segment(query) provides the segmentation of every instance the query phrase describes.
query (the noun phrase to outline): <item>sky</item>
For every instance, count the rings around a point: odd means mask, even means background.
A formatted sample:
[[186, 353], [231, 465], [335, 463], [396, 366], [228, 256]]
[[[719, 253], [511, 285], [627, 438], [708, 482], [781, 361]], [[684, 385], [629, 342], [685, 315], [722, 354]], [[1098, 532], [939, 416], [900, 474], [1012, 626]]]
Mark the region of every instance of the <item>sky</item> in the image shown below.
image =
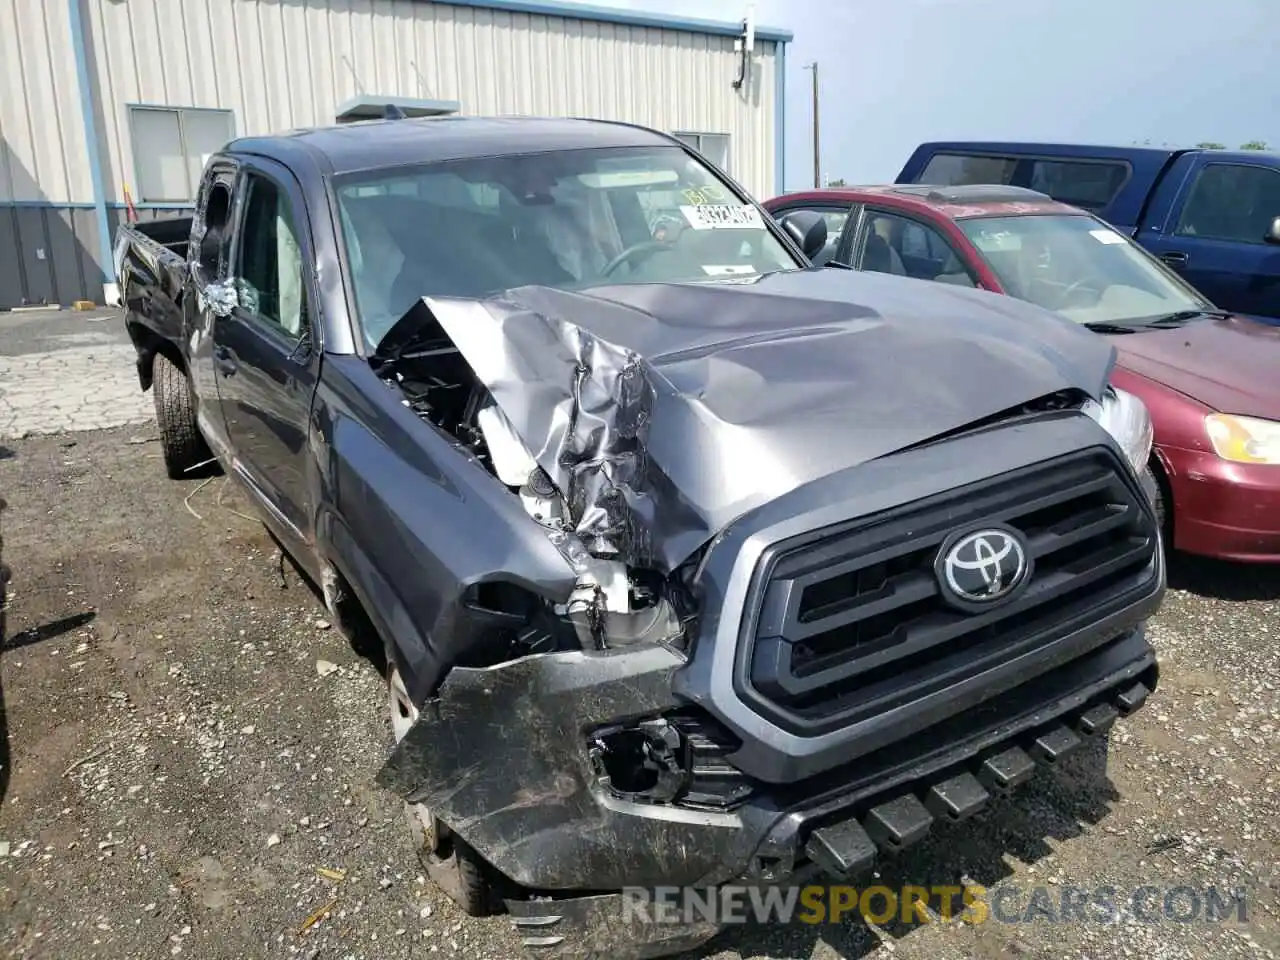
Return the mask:
[[[1274, 52], [1280, 32], [1280, 0], [755, 0], [757, 23], [791, 30], [796, 38], [787, 51], [786, 187], [794, 190], [812, 185], [811, 76], [803, 64], [818, 61], [822, 175], [855, 183], [891, 182], [918, 143], [949, 138], [1191, 146], [1206, 140], [1233, 147], [1259, 139], [1280, 150], [1280, 59]], [[747, 0], [596, 0], [597, 4], [721, 20], [742, 20]]]

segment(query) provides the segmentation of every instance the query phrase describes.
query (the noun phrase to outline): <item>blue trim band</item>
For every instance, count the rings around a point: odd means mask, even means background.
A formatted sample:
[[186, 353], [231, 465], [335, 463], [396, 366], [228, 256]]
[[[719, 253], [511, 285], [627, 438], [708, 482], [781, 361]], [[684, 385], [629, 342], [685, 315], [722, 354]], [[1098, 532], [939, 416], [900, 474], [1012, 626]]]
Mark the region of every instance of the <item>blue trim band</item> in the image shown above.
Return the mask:
[[[46, 200], [10, 200], [0, 202], [0, 209], [9, 208], [39, 208], [59, 210], [95, 210], [99, 208], [99, 204], [92, 202], [57, 202]], [[135, 210], [151, 209], [158, 210], [190, 210], [194, 208], [194, 201], [186, 202], [151, 202], [137, 203], [133, 205]], [[106, 209], [117, 210], [127, 209], [127, 204], [117, 201], [109, 201], [102, 206]]]
[[37, 208], [60, 209], [96, 209], [96, 204], [91, 202], [57, 202], [46, 200], [9, 200], [0, 202], [0, 208]]
[[68, 0], [70, 24], [86, 143], [89, 159], [91, 177], [100, 238], [101, 267], [105, 283], [115, 283], [113, 249], [106, 205], [106, 192], [101, 161], [101, 143], [99, 139], [94, 111], [93, 89], [88, 66], [88, 51], [81, 13], [80, 0]]
[[778, 42], [775, 49], [775, 163], [774, 192], [775, 196], [785, 193], [786, 123], [786, 43]]
[[[741, 23], [662, 15], [644, 11], [604, 7], [559, 0], [432, 0], [456, 6], [549, 16], [553, 16], [713, 35], [740, 36], [742, 31]], [[792, 32], [778, 28], [757, 26], [755, 30], [755, 39], [785, 43], [794, 40]]]

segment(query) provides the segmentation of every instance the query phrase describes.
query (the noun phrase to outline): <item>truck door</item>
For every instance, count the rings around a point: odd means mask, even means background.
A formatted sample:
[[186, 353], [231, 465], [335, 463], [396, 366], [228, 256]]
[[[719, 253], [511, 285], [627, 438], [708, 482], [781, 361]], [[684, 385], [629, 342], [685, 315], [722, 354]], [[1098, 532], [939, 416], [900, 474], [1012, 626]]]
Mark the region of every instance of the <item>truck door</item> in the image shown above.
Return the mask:
[[311, 541], [312, 495], [307, 481], [308, 431], [311, 402], [318, 376], [320, 355], [310, 307], [316, 300], [310, 230], [301, 191], [291, 174], [278, 164], [255, 158], [244, 161], [237, 196], [237, 218], [231, 254], [233, 278], [237, 292], [230, 315], [218, 317], [214, 325], [213, 362], [219, 397], [227, 429], [233, 468], [263, 505], [278, 535], [302, 549]]
[[1199, 157], [1164, 216], [1153, 216], [1151, 226], [1140, 233], [1138, 240], [1220, 308], [1280, 322], [1280, 247], [1265, 240], [1273, 219], [1280, 214], [1280, 170], [1274, 166], [1235, 159], [1214, 160], [1211, 156]]
[[[202, 181], [189, 248], [193, 285], [202, 290], [209, 285], [225, 282], [230, 268], [230, 244], [234, 193], [238, 174], [238, 164], [226, 157], [214, 160]], [[227, 435], [218, 392], [216, 370], [212, 361], [212, 335], [215, 318], [214, 312], [202, 306], [202, 298], [187, 296], [184, 301], [186, 328], [191, 334], [188, 370], [197, 400], [197, 419], [203, 434], [217, 450], [227, 446]]]

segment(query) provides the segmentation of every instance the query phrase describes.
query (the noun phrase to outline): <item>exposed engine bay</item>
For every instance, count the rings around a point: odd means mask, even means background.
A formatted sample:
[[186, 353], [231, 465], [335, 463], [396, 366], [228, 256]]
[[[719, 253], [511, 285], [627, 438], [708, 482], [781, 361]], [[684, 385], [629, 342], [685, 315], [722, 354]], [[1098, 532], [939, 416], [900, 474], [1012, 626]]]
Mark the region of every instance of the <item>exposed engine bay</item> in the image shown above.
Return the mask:
[[[975, 314], [960, 330], [949, 319], [950, 303], [909, 297], [886, 313], [853, 304], [838, 289], [823, 297], [812, 286], [840, 285], [849, 278], [826, 273], [809, 278], [782, 273], [756, 285], [779, 288], [769, 295], [735, 286], [631, 285], [577, 292], [531, 286], [486, 299], [423, 297], [381, 338], [371, 362], [377, 375], [397, 390], [403, 403], [500, 483], [569, 567], [556, 592], [533, 594], [494, 571], [465, 587], [459, 623], [448, 624], [452, 651], [439, 666], [494, 664], [542, 650], [596, 649], [659, 641], [681, 647], [696, 611], [694, 575], [710, 544], [735, 521], [808, 483], [920, 445], [1012, 418], [1079, 406], [1085, 397], [1101, 397], [1114, 352], [1104, 343], [1059, 343], [1075, 334], [1037, 312], [1023, 318], [1027, 338], [1011, 344], [1002, 317]], [[973, 377], [936, 383], [916, 373], [960, 362]], [[1000, 303], [1001, 312], [1024, 312], [1016, 304]]]
[[[532, 520], [541, 524], [577, 573], [577, 585], [567, 602], [546, 611], [556, 620], [571, 624], [574, 638], [582, 648], [595, 649], [641, 642], [678, 642], [690, 606], [685, 591], [675, 588], [657, 571], [630, 568], [620, 559], [593, 556], [575, 535], [568, 498], [538, 464], [492, 396], [456, 347], [439, 330], [377, 369], [381, 377], [400, 391], [405, 406], [451, 439], [517, 497]], [[564, 639], [543, 616], [539, 628], [523, 631], [512, 647], [487, 657], [491, 662], [565, 647]]]

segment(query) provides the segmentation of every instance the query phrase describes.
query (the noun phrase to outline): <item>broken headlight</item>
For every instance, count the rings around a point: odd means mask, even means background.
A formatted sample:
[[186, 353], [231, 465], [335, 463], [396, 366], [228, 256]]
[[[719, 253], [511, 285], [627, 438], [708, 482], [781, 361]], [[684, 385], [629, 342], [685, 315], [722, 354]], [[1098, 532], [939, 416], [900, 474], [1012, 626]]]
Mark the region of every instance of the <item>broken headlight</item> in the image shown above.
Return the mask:
[[1099, 423], [1114, 439], [1135, 472], [1141, 476], [1147, 468], [1153, 443], [1153, 425], [1146, 407], [1138, 397], [1126, 391], [1108, 387], [1105, 392], [1101, 403], [1090, 400], [1083, 406], [1083, 412]]

